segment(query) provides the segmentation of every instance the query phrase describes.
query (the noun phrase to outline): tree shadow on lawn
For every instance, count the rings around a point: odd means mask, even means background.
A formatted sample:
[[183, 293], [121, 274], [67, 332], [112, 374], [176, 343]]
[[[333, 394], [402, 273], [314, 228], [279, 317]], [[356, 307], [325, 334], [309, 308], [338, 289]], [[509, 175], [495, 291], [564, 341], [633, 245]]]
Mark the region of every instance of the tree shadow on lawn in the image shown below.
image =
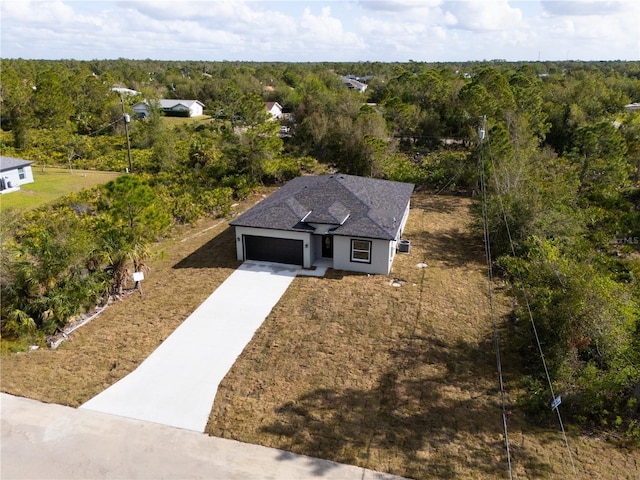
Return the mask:
[[[485, 339], [478, 346], [461, 341], [449, 346], [435, 338], [417, 337], [409, 340], [400, 347], [389, 349], [391, 367], [378, 377], [377, 385], [371, 389], [350, 389], [340, 390], [319, 388], [282, 405], [275, 411], [280, 419], [261, 428], [262, 432], [272, 434], [281, 448], [342, 463], [354, 464], [414, 478], [458, 478], [461, 471], [500, 478], [508, 473], [497, 378], [490, 377], [493, 354], [492, 339]], [[520, 467], [544, 476], [550, 472], [550, 466], [537, 459], [525, 449], [511, 447], [512, 460], [518, 462]], [[332, 466], [317, 461], [314, 474], [321, 475]], [[432, 371], [436, 374], [426, 374], [429, 365], [440, 366]], [[287, 460], [288, 455], [283, 454], [280, 460]]]
[[226, 268], [235, 269], [242, 263], [236, 259], [235, 238], [235, 232], [233, 227], [228, 227], [208, 242], [190, 254], [172, 267], [173, 269], [190, 268]]

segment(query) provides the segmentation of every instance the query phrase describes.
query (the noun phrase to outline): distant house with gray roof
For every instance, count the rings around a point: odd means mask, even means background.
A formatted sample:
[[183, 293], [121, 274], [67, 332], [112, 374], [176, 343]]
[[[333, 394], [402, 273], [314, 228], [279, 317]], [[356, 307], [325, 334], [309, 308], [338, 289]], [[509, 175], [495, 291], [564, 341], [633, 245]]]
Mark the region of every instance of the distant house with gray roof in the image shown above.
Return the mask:
[[[166, 99], [162, 99], [157, 102], [157, 108], [161, 109], [166, 116], [176, 116], [193, 117], [203, 115], [204, 104], [197, 100]], [[151, 106], [151, 103], [147, 100], [133, 104], [132, 109], [137, 115], [144, 118], [149, 116]]]
[[299, 265], [308, 269], [315, 264], [327, 265], [335, 269], [376, 274], [389, 274], [408, 217], [411, 197], [414, 188], [412, 184], [340, 174], [316, 176], [303, 176], [293, 179], [230, 223], [235, 228], [237, 260], [252, 260]]
[[34, 182], [33, 172], [31, 166], [33, 162], [26, 160], [12, 157], [0, 156], [0, 193], [8, 193], [14, 191], [19, 190], [21, 185]]
[[347, 88], [356, 90], [361, 93], [364, 93], [366, 90], [368, 85], [359, 79], [353, 76], [342, 76], [342, 80], [344, 84]]

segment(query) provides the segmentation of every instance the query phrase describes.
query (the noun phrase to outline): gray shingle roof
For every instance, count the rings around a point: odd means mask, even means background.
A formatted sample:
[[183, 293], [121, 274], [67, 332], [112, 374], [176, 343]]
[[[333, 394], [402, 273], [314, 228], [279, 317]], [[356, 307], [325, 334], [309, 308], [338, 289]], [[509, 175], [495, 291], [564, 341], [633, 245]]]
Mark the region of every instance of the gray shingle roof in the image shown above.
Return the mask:
[[12, 157], [0, 156], [0, 171], [5, 171], [10, 170], [31, 165], [34, 162], [26, 160]]
[[390, 240], [396, 239], [399, 232], [400, 225], [414, 188], [412, 184], [340, 174], [298, 177], [287, 183], [278, 190], [230, 223], [234, 226], [241, 226], [292, 231], [311, 230], [310, 224], [323, 224], [334, 225], [333, 234]]

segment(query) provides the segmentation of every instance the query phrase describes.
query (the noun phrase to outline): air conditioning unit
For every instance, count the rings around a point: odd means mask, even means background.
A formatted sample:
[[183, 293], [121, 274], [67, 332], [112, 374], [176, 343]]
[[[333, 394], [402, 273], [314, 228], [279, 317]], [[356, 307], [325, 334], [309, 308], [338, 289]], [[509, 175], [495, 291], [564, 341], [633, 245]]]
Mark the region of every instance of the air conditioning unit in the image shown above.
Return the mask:
[[409, 253], [410, 251], [410, 241], [408, 240], [399, 240], [397, 246], [397, 252], [402, 253]]

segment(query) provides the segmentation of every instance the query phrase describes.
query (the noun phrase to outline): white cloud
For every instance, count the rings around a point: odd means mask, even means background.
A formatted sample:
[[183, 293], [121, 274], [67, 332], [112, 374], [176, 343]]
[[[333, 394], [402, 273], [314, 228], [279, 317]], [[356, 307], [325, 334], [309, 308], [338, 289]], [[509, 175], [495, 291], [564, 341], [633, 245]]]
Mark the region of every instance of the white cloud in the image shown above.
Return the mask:
[[36, 2], [28, 0], [22, 1], [8, 1], [2, 2], [2, 15], [10, 19], [28, 18], [29, 22], [35, 24], [52, 26], [59, 23], [65, 24], [74, 17], [74, 12], [72, 7], [59, 0], [44, 2]]
[[121, 6], [135, 10], [148, 17], [161, 21], [169, 21], [182, 19], [195, 20], [206, 18], [218, 18], [222, 21], [226, 21], [233, 18], [237, 15], [241, 15], [247, 11], [246, 3], [242, 1], [218, 0], [212, 2], [190, 1], [168, 1], [164, 0], [154, 1], [146, 0], [122, 1], [117, 2]]
[[520, 10], [511, 6], [508, 0], [471, 0], [467, 1], [452, 1], [446, 2], [442, 7], [455, 18], [455, 26], [461, 29], [475, 31], [513, 30], [522, 27], [522, 14]]
[[640, 4], [637, 0], [552, 2], [523, 0], [312, 0], [307, 2], [279, 0], [121, 0], [117, 1], [97, 0], [0, 0], [0, 42], [3, 58], [138, 58], [216, 60], [350, 61], [367, 60], [390, 61], [422, 60], [427, 61], [456, 61], [504, 58], [508, 60], [563, 59], [603, 60], [614, 59], [638, 60], [640, 56], [640, 35], [638, 27]]
[[359, 5], [366, 9], [376, 11], [399, 12], [403, 12], [417, 10], [441, 5], [443, 0], [359, 0]]
[[311, 12], [311, 8], [305, 8], [302, 16], [297, 22], [297, 41], [303, 42], [306, 47], [310, 47], [316, 45], [321, 48], [332, 47], [336, 47], [349, 49], [360, 48], [364, 46], [363, 40], [354, 33], [345, 31], [342, 24], [341, 20], [332, 16], [330, 7], [322, 7], [320, 15], [315, 15]]
[[640, 16], [640, 3], [633, 1], [619, 1], [615, 2], [603, 1], [573, 1], [571, 2], [542, 2], [543, 12], [535, 21], [544, 34], [547, 45], [553, 45], [556, 49], [555, 53], [562, 53], [560, 58], [589, 60], [608, 59], [637, 60], [640, 56], [640, 32], [637, 27]]

